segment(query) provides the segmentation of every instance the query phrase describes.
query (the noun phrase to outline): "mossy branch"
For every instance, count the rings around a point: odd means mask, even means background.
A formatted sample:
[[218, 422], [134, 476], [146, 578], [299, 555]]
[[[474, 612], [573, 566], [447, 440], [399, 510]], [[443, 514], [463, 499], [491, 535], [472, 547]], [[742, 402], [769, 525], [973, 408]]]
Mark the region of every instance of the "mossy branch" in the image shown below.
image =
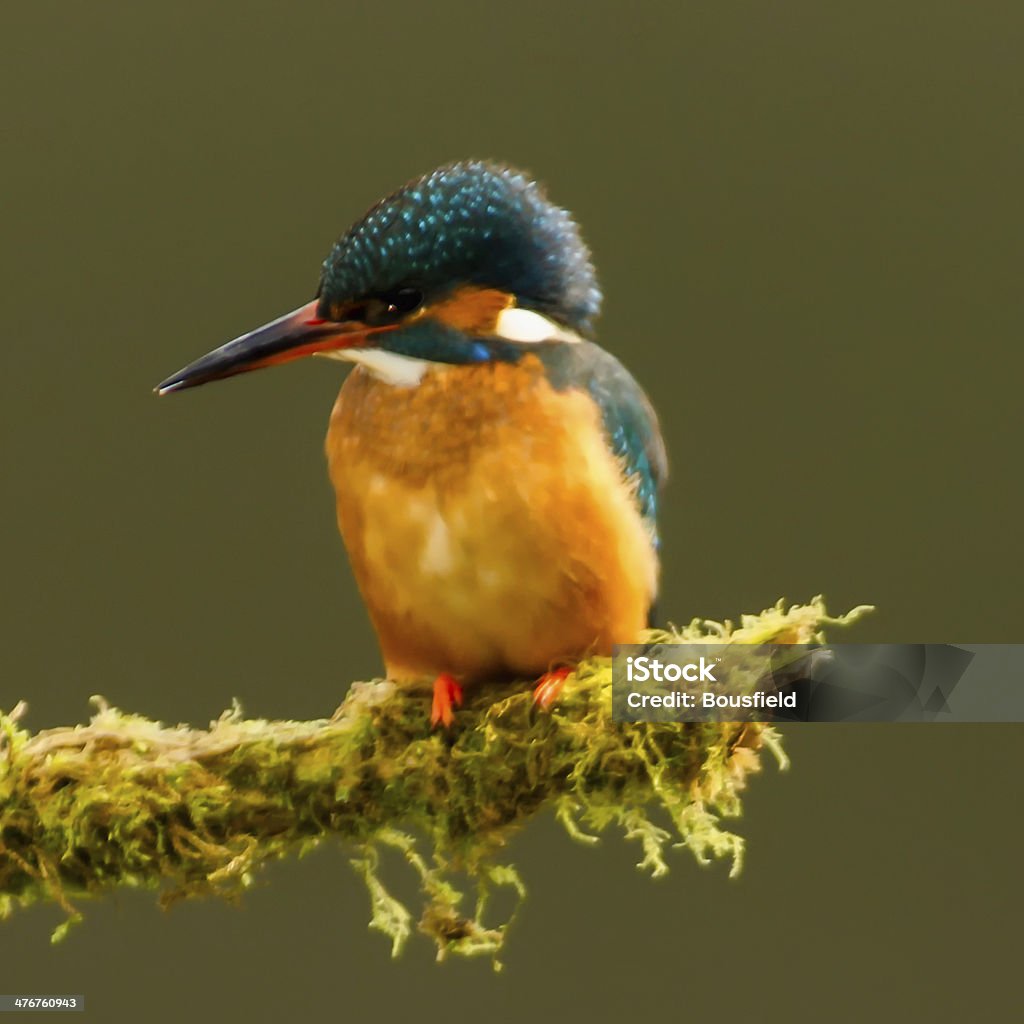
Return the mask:
[[[165, 907], [180, 898], [213, 895], [234, 897], [250, 885], [264, 861], [307, 850], [333, 834], [355, 845], [353, 865], [369, 886], [373, 927], [387, 933], [397, 955], [414, 927], [411, 913], [384, 888], [378, 872], [378, 851], [385, 846], [400, 851], [417, 876], [425, 899], [418, 926], [445, 953], [496, 955], [510, 923], [488, 926], [484, 921], [487, 897], [500, 886], [522, 897], [524, 888], [514, 869], [497, 858], [510, 833], [545, 808], [551, 808], [570, 836], [587, 844], [612, 824], [641, 845], [640, 867], [656, 877], [667, 873], [666, 848], [675, 836], [703, 863], [726, 856], [739, 871], [744, 841], [719, 826], [719, 818], [740, 813], [739, 793], [766, 746], [786, 765], [775, 730], [762, 724], [615, 723], [611, 718], [611, 660], [595, 657], [580, 664], [551, 713], [536, 711], [528, 687], [473, 688], [450, 734], [430, 730], [425, 696], [400, 692], [390, 682], [356, 683], [332, 719], [307, 722], [245, 720], [236, 706], [204, 730], [161, 725], [110, 707], [100, 698], [89, 724], [28, 734], [18, 723], [25, 705], [0, 718], [0, 917], [38, 900], [57, 901], [69, 915], [53, 937], [58, 940], [81, 916], [73, 901], [121, 886], [156, 888]], [[831, 619], [819, 597], [806, 606], [774, 608], [734, 624], [696, 621], [684, 629], [650, 634], [650, 640], [673, 641], [809, 642], [827, 625], [848, 623], [865, 609]], [[452, 879], [464, 873], [478, 891], [475, 910], [467, 911]]]

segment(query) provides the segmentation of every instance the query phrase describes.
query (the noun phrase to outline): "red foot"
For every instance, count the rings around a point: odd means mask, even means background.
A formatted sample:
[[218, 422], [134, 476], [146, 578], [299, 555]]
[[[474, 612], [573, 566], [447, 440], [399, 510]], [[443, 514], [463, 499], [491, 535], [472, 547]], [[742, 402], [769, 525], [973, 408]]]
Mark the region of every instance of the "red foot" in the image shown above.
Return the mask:
[[442, 723], [446, 728], [451, 726], [453, 722], [453, 707], [461, 706], [463, 699], [462, 689], [454, 677], [447, 673], [442, 673], [434, 680], [431, 716], [431, 724], [433, 728]]
[[563, 667], [548, 672], [541, 676], [534, 689], [534, 703], [544, 710], [549, 710], [561, 695], [566, 680], [572, 673], [572, 669], [568, 667]]

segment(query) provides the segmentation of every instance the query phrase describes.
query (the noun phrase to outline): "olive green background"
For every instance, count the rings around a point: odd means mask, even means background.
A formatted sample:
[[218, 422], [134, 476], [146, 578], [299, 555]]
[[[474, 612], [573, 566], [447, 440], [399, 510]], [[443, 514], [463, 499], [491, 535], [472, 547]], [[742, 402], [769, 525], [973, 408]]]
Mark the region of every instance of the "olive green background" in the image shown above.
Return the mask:
[[[665, 616], [727, 616], [824, 591], [835, 609], [872, 601], [880, 610], [850, 639], [947, 642], [1022, 641], [1020, 430], [1024, 12], [1017, 3], [233, 3], [113, 4], [27, 3], [5, 10], [0, 59], [3, 371], [0, 376], [3, 475], [1, 705], [28, 698], [33, 729], [83, 719], [90, 693], [164, 721], [207, 722], [238, 696], [248, 714], [305, 718], [330, 713], [350, 681], [379, 671], [373, 638], [337, 539], [321, 447], [341, 368], [315, 360], [157, 401], [151, 386], [197, 354], [312, 297], [321, 261], [337, 234], [384, 192], [450, 158], [489, 155], [528, 167], [580, 218], [606, 288], [599, 338], [631, 367], [660, 411], [673, 469], [663, 511]], [[337, 845], [270, 870], [240, 908], [196, 902], [162, 915], [147, 894], [126, 893], [87, 907], [87, 921], [58, 949], [47, 944], [59, 912], [37, 907], [0, 925], [0, 991], [82, 992], [94, 1021], [243, 1020], [702, 1020], [990, 1020], [1019, 1004], [1020, 727], [807, 726], [786, 730], [793, 771], [755, 778], [739, 828], [749, 841], [747, 868], [737, 881], [678, 852], [672, 876], [656, 884], [634, 872], [637, 850], [611, 836], [594, 851], [570, 843], [549, 820], [533, 823], [510, 849], [532, 890], [498, 977], [484, 962], [435, 964], [425, 939], [391, 963], [385, 940], [367, 931], [368, 900]]]

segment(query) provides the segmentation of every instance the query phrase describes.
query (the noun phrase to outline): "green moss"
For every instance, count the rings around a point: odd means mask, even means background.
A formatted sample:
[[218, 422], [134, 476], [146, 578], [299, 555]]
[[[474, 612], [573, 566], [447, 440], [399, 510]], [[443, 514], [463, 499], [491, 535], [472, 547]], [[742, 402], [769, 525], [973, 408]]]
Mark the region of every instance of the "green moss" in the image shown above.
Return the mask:
[[[450, 733], [430, 730], [423, 694], [405, 694], [386, 681], [356, 683], [332, 719], [305, 723], [244, 720], [237, 705], [204, 730], [161, 725], [94, 701], [99, 708], [88, 724], [30, 734], [17, 724], [24, 706], [0, 718], [0, 917], [40, 899], [59, 902], [69, 916], [53, 938], [57, 940], [81, 917], [73, 901], [127, 885], [158, 890], [163, 906], [185, 897], [236, 896], [251, 884], [264, 861], [307, 850], [333, 833], [357, 847], [352, 863], [368, 885], [373, 927], [389, 935], [396, 956], [413, 930], [413, 914], [386, 891], [378, 869], [378, 849], [398, 849], [418, 879], [424, 900], [418, 924], [444, 954], [497, 955], [510, 924], [485, 925], [487, 898], [496, 887], [510, 888], [521, 899], [526, 891], [514, 869], [499, 859], [510, 834], [544, 808], [551, 808], [572, 838], [588, 844], [611, 825], [639, 844], [641, 868], [656, 877], [668, 872], [667, 848], [682, 841], [700, 862], [730, 857], [734, 874], [742, 864], [743, 840], [720, 826], [720, 818], [740, 814], [740, 792], [766, 746], [786, 766], [775, 730], [763, 724], [616, 723], [611, 718], [611, 660], [597, 657], [580, 664], [551, 713], [537, 711], [525, 685], [474, 688]], [[820, 638], [823, 626], [850, 622], [865, 609], [831, 619], [819, 597], [807, 606], [776, 607], [735, 624], [695, 621], [683, 629], [648, 634], [653, 641], [799, 642]], [[467, 875], [476, 889], [476, 907], [468, 910], [452, 879]]]

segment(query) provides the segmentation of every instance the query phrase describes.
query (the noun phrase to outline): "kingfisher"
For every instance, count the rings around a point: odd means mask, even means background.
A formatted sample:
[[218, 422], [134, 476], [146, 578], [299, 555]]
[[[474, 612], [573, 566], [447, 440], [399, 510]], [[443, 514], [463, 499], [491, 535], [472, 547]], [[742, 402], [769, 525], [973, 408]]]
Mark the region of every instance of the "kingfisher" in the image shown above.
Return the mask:
[[659, 583], [657, 502], [667, 471], [665, 448], [651, 403], [624, 365], [592, 339], [602, 297], [590, 255], [575, 221], [526, 173], [498, 163], [473, 160], [451, 163], [407, 184], [376, 204], [338, 239], [324, 262], [315, 299], [191, 362], [155, 389], [162, 395], [312, 355], [354, 364], [334, 404], [325, 441], [339, 531], [378, 640], [387, 676], [408, 690], [432, 683], [431, 725], [451, 726], [465, 686], [509, 678], [535, 680], [535, 701], [550, 709], [578, 660], [635, 641], [650, 621]]

